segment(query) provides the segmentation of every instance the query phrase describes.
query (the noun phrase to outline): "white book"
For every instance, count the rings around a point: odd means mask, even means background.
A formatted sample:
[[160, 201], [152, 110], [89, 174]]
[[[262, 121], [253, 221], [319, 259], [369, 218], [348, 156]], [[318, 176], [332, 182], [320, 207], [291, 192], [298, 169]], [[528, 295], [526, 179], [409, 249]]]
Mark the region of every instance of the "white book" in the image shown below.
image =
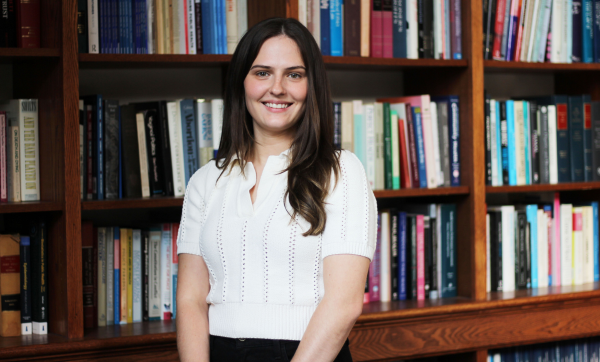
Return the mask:
[[197, 54], [196, 46], [197, 44], [196, 34], [195, 9], [195, 2], [192, 0], [187, 0], [187, 10], [186, 8], [187, 16], [187, 37], [188, 41], [187, 48], [187, 54]]
[[504, 292], [515, 290], [515, 225], [514, 221], [515, 217], [515, 206], [501, 206], [502, 224], [502, 283]]
[[106, 297], [107, 285], [107, 259], [106, 252], [107, 254], [106, 236], [106, 227], [97, 227], [97, 265], [98, 269], [97, 274], [97, 326], [106, 326], [106, 315], [107, 301]]
[[237, 9], [238, 22], [237, 27], [238, 25], [238, 36], [240, 40], [247, 31], [248, 27], [248, 22], [247, 1], [249, 0], [237, 0], [237, 4], [238, 10]]
[[[156, 35], [155, 2], [153, 1], [146, 1], [146, 7], [147, 25], [146, 29], [147, 35], [147, 54], [153, 54], [157, 53], [156, 44]], [[191, 0], [188, 1], [192, 2]]]
[[383, 107], [383, 103], [375, 103], [374, 107], [375, 143], [375, 189], [380, 190], [385, 189], [385, 174], [384, 151], [384, 132], [383, 128], [384, 124]]
[[562, 59], [564, 63], [572, 63], [572, 4], [572, 0], [564, 0], [563, 23], [563, 30], [562, 37], [563, 43]]
[[490, 215], [486, 213], [486, 291], [487, 293], [491, 292], [491, 278], [490, 245]]
[[[398, 117], [397, 112], [393, 112], [390, 117], [391, 121], [391, 128], [392, 136], [391, 134], [392, 142], [392, 180], [398, 180], [398, 185], [400, 182], [400, 146], [399, 134], [398, 123]], [[394, 186], [393, 188], [398, 190], [402, 186], [398, 187]], [[393, 185], [397, 184], [393, 181]]]
[[299, 0], [297, 1], [298, 5], [298, 21], [306, 27], [307, 25], [307, 15], [308, 17], [307, 10], [308, 12], [307, 5], [307, 0]]
[[206, 102], [203, 100], [197, 100], [196, 106], [197, 122], [197, 133], [199, 141], [198, 144], [199, 152], [200, 168], [206, 164], [214, 157], [213, 152], [212, 125], [212, 118], [211, 111], [212, 107], [210, 102]]
[[541, 33], [537, 45], [537, 59], [534, 53], [534, 61], [540, 62], [544, 62], [546, 58], [548, 33], [550, 24], [551, 13], [551, 9], [553, 1], [551, 0], [543, 0], [543, 17], [539, 19], [541, 19]]
[[[309, 7], [308, 11], [310, 12], [309, 16], [312, 17], [311, 25], [310, 29], [309, 29], [320, 49], [321, 34], [320, 29], [321, 25], [320, 24], [320, 0], [308, 0], [307, 5]], [[367, 0], [362, 0], [365, 1]]]
[[520, 61], [527, 61], [528, 51], [528, 46], [530, 37], [529, 35], [531, 31], [531, 22], [533, 14], [533, 10], [535, 6], [535, 0], [523, 0], [523, 4], [524, 10], [523, 15], [525, 16], [524, 19], [522, 33], [522, 43], [520, 57]]
[[106, 298], [106, 322], [107, 326], [114, 324], [114, 227], [107, 227], [106, 230]]
[[169, 134], [169, 140], [171, 151], [172, 172], [173, 176], [174, 194], [175, 197], [182, 197], [185, 193], [185, 175], [183, 151], [182, 129], [179, 114], [179, 108], [176, 102], [167, 102], [167, 114]]
[[437, 173], [433, 148], [434, 147], [432, 133], [431, 109], [430, 96], [428, 95], [421, 95], [421, 114], [423, 133], [423, 139], [425, 155], [425, 160], [427, 183], [427, 188], [437, 188]]
[[560, 233], [561, 237], [560, 244], [561, 253], [560, 258], [561, 285], [573, 285], [573, 269], [572, 265], [573, 259], [573, 246], [572, 219], [573, 221], [572, 212], [572, 204], [560, 204]]
[[525, 152], [524, 126], [523, 111], [523, 101], [514, 101], [514, 112], [515, 134], [515, 151], [516, 169], [517, 185], [526, 185]]
[[594, 221], [593, 216], [593, 208], [590, 206], [583, 206], [582, 208], [583, 223], [582, 227], [584, 256], [583, 267], [583, 283], [590, 283], [594, 282], [594, 258], [596, 257], [594, 253], [594, 230], [593, 225]]
[[233, 54], [235, 50], [239, 40], [238, 35], [238, 17], [237, 13], [238, 9], [237, 4], [237, 0], [225, 0], [226, 21], [227, 49], [227, 54]]
[[572, 248], [573, 256], [572, 260], [573, 276], [573, 285], [580, 285], [584, 283], [584, 264], [585, 262], [583, 230], [583, 213], [581, 207], [573, 207], [572, 222], [573, 231], [572, 232]]
[[374, 107], [373, 103], [365, 103], [363, 107], [366, 135], [366, 165], [365, 169], [367, 177], [371, 190], [375, 189], [375, 123]]
[[548, 139], [549, 155], [549, 178], [550, 184], [558, 184], [558, 171], [557, 136], [557, 125], [556, 110], [556, 106], [552, 105], [547, 106], [548, 118], [548, 133], [549, 141]]
[[20, 157], [19, 132], [19, 126], [11, 126], [9, 122], [7, 129], [7, 174], [8, 172], [7, 182], [8, 202], [21, 202], [21, 187], [20, 182], [21, 178]]
[[38, 115], [38, 103], [37, 99], [14, 99], [0, 105], [0, 110], [6, 112], [7, 120], [7, 124], [13, 126], [18, 126], [19, 134], [19, 157], [20, 179], [20, 191], [21, 201], [40, 201], [39, 161], [39, 138]]
[[432, 143], [433, 157], [435, 164], [435, 170], [434, 175], [436, 179], [435, 187], [442, 187], [444, 183], [443, 172], [439, 142], [439, 132], [438, 123], [437, 104], [434, 102], [430, 102], [431, 130], [431, 139]]
[[161, 307], [160, 320], [170, 320], [172, 308], [171, 307], [172, 300], [171, 273], [171, 224], [167, 223], [162, 224], [162, 235], [160, 251], [160, 292], [161, 300], [160, 298]]
[[151, 228], [149, 234], [149, 280], [148, 284], [149, 294], [149, 309], [148, 307], [149, 320], [161, 320], [161, 290], [160, 255], [162, 236], [162, 230], [159, 228]]
[[140, 229], [133, 229], [132, 234], [132, 248], [133, 254], [132, 256], [133, 272], [133, 322], [142, 322], [142, 274], [141, 266], [142, 262], [141, 257], [141, 240], [142, 238]]
[[527, 49], [527, 61], [529, 62], [533, 61], [533, 57], [535, 48], [535, 41], [538, 24], [540, 12], [540, 3], [544, 0], [534, 0], [534, 4], [533, 11], [531, 15], [531, 20], [529, 32], [528, 31], [529, 40], [527, 44], [528, 48]]
[[534, 241], [537, 243], [538, 279], [538, 287], [548, 287], [549, 262], [548, 237], [548, 219], [546, 214], [543, 209], [537, 209], [537, 240]]
[[380, 213], [381, 221], [381, 261], [380, 268], [381, 266], [380, 275], [381, 278], [380, 283], [380, 302], [390, 302], [392, 294], [391, 287], [391, 253], [390, 230], [390, 215], [389, 211], [384, 211]]
[[341, 129], [341, 135], [342, 149], [354, 152], [354, 141], [353, 136], [354, 132], [353, 113], [353, 103], [350, 101], [342, 102], [341, 109], [341, 122], [342, 120]]
[[213, 150], [218, 151], [219, 146], [221, 138], [223, 118], [223, 99], [213, 99], [211, 103], [212, 109], [211, 108], [212, 120], [212, 128]]
[[418, 11], [417, 0], [406, 0], [406, 10], [407, 28], [406, 30], [407, 56], [408, 59], [418, 59]]
[[434, 30], [433, 44], [434, 54], [434, 59], [443, 59], [443, 15], [442, 11], [443, 5], [443, 0], [434, 0], [433, 4]]
[[[172, 1], [172, 14], [169, 14], [172, 28], [172, 35], [171, 54], [181, 54], [181, 43], [183, 42], [185, 48], [185, 36], [181, 37], [181, 26], [183, 22], [183, 19], [181, 19], [183, 0], [171, 0], [167, 2], [167, 6]], [[169, 19], [169, 16], [164, 17]]]
[[98, 0], [87, 0], [87, 14], [88, 18], [87, 22], [88, 40], [88, 52], [91, 54], [99, 54], [99, 29], [98, 6]]
[[138, 139], [139, 156], [140, 166], [141, 185], [142, 197], [150, 197], [149, 175], [148, 172], [148, 161], [146, 148], [145, 125], [144, 123], [145, 119], [145, 112], [140, 112], [136, 114], [136, 123]]
[[564, 0], [552, 0], [551, 21], [551, 55], [550, 59], [552, 63], [558, 63], [562, 62], [562, 30], [563, 8]]
[[498, 174], [498, 152], [497, 135], [497, 131], [496, 126], [497, 126], [496, 103], [493, 99], [490, 102], [490, 133], [491, 163], [491, 174], [492, 186], [499, 186], [499, 179], [503, 176]]

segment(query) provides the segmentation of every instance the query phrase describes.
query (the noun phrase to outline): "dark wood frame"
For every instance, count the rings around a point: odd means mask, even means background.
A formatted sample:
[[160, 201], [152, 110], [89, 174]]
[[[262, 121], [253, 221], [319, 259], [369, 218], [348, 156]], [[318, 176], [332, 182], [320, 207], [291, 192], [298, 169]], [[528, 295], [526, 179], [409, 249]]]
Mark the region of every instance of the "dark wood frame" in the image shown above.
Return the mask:
[[[405, 94], [429, 93], [433, 95], [458, 94], [460, 98], [461, 126], [461, 164], [462, 186], [452, 188], [374, 191], [380, 203], [393, 203], [405, 197], [411, 202], [422, 200], [450, 200], [458, 204], [458, 273], [459, 297], [451, 299], [367, 304], [350, 335], [352, 355], [358, 361], [445, 356], [445, 360], [485, 362], [488, 349], [596, 335], [600, 335], [600, 285], [596, 283], [578, 287], [530, 290], [511, 293], [486, 293], [485, 218], [487, 196], [568, 191], [573, 194], [590, 189], [596, 199], [600, 198], [600, 182], [508, 187], [486, 187], [484, 181], [484, 72], [554, 72], [557, 91], [568, 93], [590, 93], [595, 100], [600, 100], [600, 64], [550, 64], [484, 61], [482, 55], [482, 9], [480, 0], [462, 0], [463, 60], [421, 60], [347, 57], [325, 57], [327, 68], [334, 69], [404, 71]], [[77, 0], [42, 0], [42, 49], [0, 49], [0, 62], [13, 64], [14, 98], [33, 97], [40, 99], [40, 140], [42, 201], [31, 203], [0, 204], [0, 214], [25, 215], [32, 212], [44, 212], [50, 215], [49, 281], [50, 335], [0, 339], [0, 359], [21, 360], [113, 359], [118, 356], [120, 360], [177, 360], [174, 322], [156, 322], [83, 330], [81, 260], [81, 228], [82, 212], [127, 209], [180, 208], [182, 198], [131, 199], [81, 202], [79, 195], [79, 148], [78, 125], [79, 68], [198, 67], [227, 67], [230, 55], [133, 55], [77, 54], [76, 14]], [[298, 17], [298, 5], [296, 0], [249, 0], [249, 25], [271, 16]]]

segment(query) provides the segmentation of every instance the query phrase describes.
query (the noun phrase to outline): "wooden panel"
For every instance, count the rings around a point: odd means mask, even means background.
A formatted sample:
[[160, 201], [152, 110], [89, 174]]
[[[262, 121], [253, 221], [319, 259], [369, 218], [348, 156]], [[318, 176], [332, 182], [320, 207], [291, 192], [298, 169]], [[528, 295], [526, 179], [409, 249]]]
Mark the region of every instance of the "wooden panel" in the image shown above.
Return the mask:
[[[413, 68], [427, 68], [431, 67], [442, 68], [465, 68], [469, 65], [467, 60], [447, 60], [425, 59], [382, 58], [360, 57], [352, 57], [346, 56], [342, 57], [330, 56], [323, 57], [327, 69], [356, 69], [360, 70], [365, 69], [383, 70], [388, 69]], [[446, 69], [446, 76], [450, 69]]]
[[374, 190], [375, 197], [379, 199], [386, 198], [409, 197], [441, 196], [458, 195], [466, 195], [470, 192], [468, 186], [459, 186], [457, 187], [445, 187], [429, 189], [412, 189], [390, 190]]
[[[558, 94], [577, 95], [586, 94], [590, 94], [593, 100], [597, 101], [600, 100], [600, 72], [597, 71], [593, 72], [563, 73], [555, 74], [555, 92]], [[597, 66], [600, 66], [600, 64], [593, 64]]]
[[521, 193], [544, 192], [567, 191], [579, 191], [600, 190], [600, 182], [578, 182], [576, 183], [544, 184], [516, 186], [486, 186], [486, 193], [490, 194], [497, 193]]
[[64, 19], [61, 15], [63, 1], [40, 1], [40, 24], [41, 48], [49, 48], [60, 49], [62, 40], [61, 37], [62, 20]]
[[50, 211], [58, 211], [62, 210], [62, 205], [60, 202], [48, 201], [50, 202], [43, 201], [38, 202], [31, 202], [9, 203], [4, 203], [0, 204], [0, 214], [11, 213], [39, 212]]
[[286, 17], [291, 18], [298, 20], [299, 16], [299, 7], [298, 0], [286, 0]]
[[83, 210], [98, 210], [121, 209], [153, 208], [172, 207], [182, 207], [183, 203], [183, 198], [179, 197], [164, 197], [162, 198], [149, 198], [129, 199], [107, 200], [83, 201], [82, 206]]
[[280, 17], [285, 18], [287, 10], [286, 8], [288, 0], [248, 0], [247, 6], [248, 14], [248, 26], [249, 28], [261, 21], [269, 18], [276, 17]]
[[160, 67], [170, 68], [183, 66], [188, 67], [206, 67], [217, 66], [224, 63], [228, 63], [231, 59], [231, 55], [223, 54], [201, 54], [197, 55], [169, 54], [78, 54], [79, 64], [82, 69], [128, 68], [151, 67], [153, 68]]
[[600, 70], [600, 63], [573, 63], [569, 64], [565, 63], [544, 63], [522, 62], [509, 62], [489, 60], [485, 60], [484, 65], [486, 70], [495, 71], [493, 70], [516, 71], [522, 70], [530, 72], [532, 71], [536, 72], [555, 71], [595, 71]]

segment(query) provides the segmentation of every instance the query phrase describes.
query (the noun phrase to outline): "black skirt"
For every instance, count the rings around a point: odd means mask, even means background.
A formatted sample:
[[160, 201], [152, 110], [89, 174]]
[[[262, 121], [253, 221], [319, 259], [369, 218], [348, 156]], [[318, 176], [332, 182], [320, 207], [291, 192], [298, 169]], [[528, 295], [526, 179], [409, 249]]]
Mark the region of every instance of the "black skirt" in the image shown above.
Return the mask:
[[[301, 341], [285, 340], [261, 339], [244, 339], [230, 338], [210, 335], [210, 362], [269, 362], [273, 361], [282, 362], [289, 362], [294, 355]], [[349, 348], [349, 340], [347, 339], [344, 344], [334, 362], [351, 362], [352, 358]]]

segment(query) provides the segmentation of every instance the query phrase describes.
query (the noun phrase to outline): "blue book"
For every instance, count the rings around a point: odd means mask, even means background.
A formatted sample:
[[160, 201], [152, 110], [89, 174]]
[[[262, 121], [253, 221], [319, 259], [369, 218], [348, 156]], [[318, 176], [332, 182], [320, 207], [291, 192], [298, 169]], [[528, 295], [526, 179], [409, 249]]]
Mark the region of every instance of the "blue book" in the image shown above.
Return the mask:
[[593, 0], [582, 0], [582, 25], [583, 37], [583, 54], [582, 61], [586, 63], [591, 63], [594, 61], [593, 36], [593, 26], [594, 12], [592, 8], [593, 4]]
[[427, 180], [426, 165], [424, 144], [422, 123], [421, 114], [421, 107], [411, 107], [413, 119], [413, 125], [416, 149], [417, 151], [417, 160], [420, 184], [420, 188], [427, 188]]
[[448, 105], [448, 133], [450, 149], [450, 176], [451, 186], [460, 186], [460, 116], [459, 97], [456, 95], [451, 95], [447, 96], [430, 96], [431, 102], [446, 102]]
[[127, 53], [126, 28], [126, 20], [124, 19], [126, 14], [125, 12], [126, 0], [118, 0], [118, 15], [119, 23], [118, 27], [119, 33], [119, 54], [125, 54]]
[[525, 101], [522, 102], [523, 116], [524, 143], [524, 154], [523, 156], [525, 160], [525, 171], [526, 185], [532, 184], [531, 169], [531, 155], [530, 151], [531, 145], [531, 136], [529, 130], [529, 103]]
[[598, 212], [598, 208], [599, 202], [591, 202], [590, 205], [592, 206], [593, 214], [593, 238], [594, 251], [593, 249], [594, 255], [594, 281], [600, 281], [600, 267], [599, 254], [600, 250], [599, 245], [599, 227]]
[[332, 56], [343, 56], [343, 37], [342, 14], [342, 8], [343, 0], [330, 0], [330, 19], [331, 53]]
[[[569, 9], [572, 9], [572, 15], [569, 20], [571, 20], [572, 28], [568, 30], [572, 31], [572, 54], [571, 58], [573, 63], [582, 61], [582, 34], [583, 30], [582, 11], [582, 6], [583, 0], [568, 0], [573, 3]], [[569, 53], [567, 51], [567, 56]]]
[[442, 234], [440, 236], [440, 241], [439, 246], [442, 251], [441, 265], [437, 266], [442, 268], [441, 273], [441, 285], [438, 285], [441, 298], [451, 297], [455, 297], [457, 293], [456, 258], [457, 253], [456, 246], [456, 226], [457, 228], [456, 217], [456, 204], [440, 204], [440, 218]]
[[591, 111], [591, 95], [582, 95], [583, 107], [583, 141], [584, 163], [584, 180], [589, 182], [593, 180], [593, 158], [592, 154], [593, 150], [593, 141]]
[[399, 212], [398, 217], [398, 236], [399, 240], [398, 244], [399, 254], [399, 276], [398, 280], [399, 284], [399, 300], [407, 300], [407, 254], [406, 256], [407, 248], [407, 237], [406, 212]]
[[118, 8], [119, 10], [119, 0], [110, 0], [110, 30], [111, 54], [119, 54], [119, 18], [118, 20], [119, 13]]
[[140, 0], [141, 8], [141, 26], [140, 24], [141, 30], [142, 54], [148, 54], [148, 13], [146, 10], [147, 8], [147, 1], [153, 1], [151, 0]]
[[355, 110], [353, 122], [354, 128], [354, 152], [361, 162], [364, 168], [367, 169], [366, 156], [366, 132], [365, 121], [363, 115], [363, 106], [360, 107], [360, 112], [356, 113], [356, 107]]
[[570, 149], [571, 173], [571, 182], [585, 181], [584, 172], [584, 167], [583, 122], [583, 96], [570, 96], [568, 99], [568, 117], [569, 127]]
[[406, 0], [393, 0], [393, 58], [407, 58], [407, 52], [406, 25]]
[[[120, 311], [121, 313], [120, 302], [120, 263], [114, 263], [114, 279], [113, 283], [114, 289], [114, 318], [115, 324], [120, 324], [118, 323], [121, 319]], [[114, 240], [115, 250], [118, 250], [119, 256], [120, 261], [120, 249], [121, 251], [120, 242], [120, 227], [114, 227]]]
[[509, 60], [507, 56], [508, 44], [508, 39], [512, 39], [510, 35], [510, 24], [512, 23], [512, 19], [510, 13], [511, 1], [505, 1], [505, 9], [501, 9], [504, 11], [504, 18], [505, 20], [503, 26], [503, 34], [501, 42], [501, 48], [500, 46], [502, 60]]
[[218, 2], [219, 6], [219, 10], [218, 14], [219, 18], [220, 34], [221, 54], [227, 54], [227, 36], [226, 17], [225, 0], [219, 0]]
[[514, 104], [513, 100], [507, 100], [506, 103], [507, 125], [508, 162], [509, 184], [512, 186], [517, 185], [516, 164], [516, 157], [515, 134]]
[[497, 164], [498, 170], [497, 169], [498, 175], [498, 186], [503, 186], [503, 149], [501, 139], [502, 139], [501, 128], [500, 106], [500, 102], [493, 100], [491, 102], [495, 102], [496, 116], [496, 128], [497, 160], [498, 160]]
[[100, 53], [103, 54], [109, 53], [108, 48], [109, 44], [107, 36], [107, 28], [108, 30], [107, 21], [107, 6], [108, 0], [98, 0], [98, 19], [99, 37]]
[[552, 105], [556, 107], [557, 127], [557, 147], [558, 179], [558, 183], [571, 182], [571, 168], [569, 122], [568, 111], [568, 97], [561, 95], [554, 95], [552, 96], [536, 98], [538, 105]]
[[145, 9], [146, 8], [142, 9], [142, 5], [140, 0], [133, 0], [134, 5], [133, 20], [132, 19], [133, 25], [135, 49], [134, 54], [141, 54], [142, 42], [142, 28], [141, 24], [142, 18], [141, 20], [142, 13], [145, 13]]
[[[592, 22], [593, 30], [593, 41], [594, 45], [593, 48], [594, 58], [594, 62], [600, 62], [600, 22], [594, 21]], [[593, 0], [594, 16], [594, 20], [596, 16], [600, 16], [597, 12], [600, 11], [600, 0]]]
[[527, 222], [529, 225], [530, 237], [531, 275], [531, 288], [539, 288], [538, 277], [538, 247], [537, 224], [537, 214], [538, 206], [534, 204], [526, 206], [526, 214]]
[[202, 32], [203, 54], [215, 54], [213, 47], [212, 22], [211, 9], [212, 5], [210, 0], [201, 0]]
[[321, 49], [322, 55], [327, 56], [331, 55], [330, 19], [330, 11], [329, 0], [320, 0], [321, 8], [320, 14], [321, 28]]
[[199, 167], [198, 151], [196, 129], [197, 131], [196, 122], [196, 117], [194, 103], [193, 99], [185, 99], [180, 102], [180, 107], [182, 127], [182, 133], [184, 154], [185, 184], [187, 186], [189, 180]]
[[[552, 206], [550, 205], [545, 205], [544, 204], [543, 209], [545, 213], [550, 215], [551, 218], [553, 214], [552, 211]], [[548, 272], [548, 285], [546, 286], [552, 286], [552, 273], [547, 271], [544, 272]], [[552, 261], [550, 257], [549, 259], [549, 263], [553, 262]], [[545, 286], [539, 286], [542, 287], [547, 287]]]
[[216, 46], [216, 54], [223, 54], [222, 45], [222, 39], [223, 35], [221, 25], [221, 19], [220, 15], [221, 9], [221, 3], [226, 0], [213, 0], [212, 5], [213, 30], [213, 41]]
[[134, 30], [133, 13], [133, 1], [136, 1], [134, 0], [128, 0], [127, 7], [127, 24], [128, 28], [127, 35], [129, 54], [134, 54], [135, 52]]

